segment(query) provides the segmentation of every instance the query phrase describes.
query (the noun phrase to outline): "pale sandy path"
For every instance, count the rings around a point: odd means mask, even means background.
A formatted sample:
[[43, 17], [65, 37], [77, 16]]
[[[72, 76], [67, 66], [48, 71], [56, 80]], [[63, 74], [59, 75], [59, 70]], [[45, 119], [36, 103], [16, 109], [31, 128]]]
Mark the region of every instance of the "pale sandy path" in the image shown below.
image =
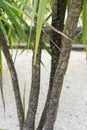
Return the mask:
[[[72, 51], [68, 69], [65, 78], [63, 88], [60, 101], [59, 111], [55, 125], [55, 129], [53, 130], [87, 130], [87, 62], [85, 58], [85, 52], [78, 52]], [[5, 97], [6, 105], [6, 113], [4, 114], [2, 105], [1, 96], [0, 94], [0, 128], [5, 128], [8, 130], [18, 130], [18, 122], [16, 112], [14, 97], [12, 89], [12, 84], [11, 84], [9, 72], [6, 63], [4, 59], [3, 62], [3, 84]], [[20, 81], [19, 84], [20, 82], [21, 93], [23, 93], [23, 89], [25, 85], [26, 87], [26, 105], [28, 101], [28, 95], [30, 87], [31, 71], [31, 61], [32, 53], [30, 50], [29, 52], [25, 52], [21, 55], [19, 55], [20, 53], [20, 51], [18, 55], [15, 63], [18, 74], [18, 77]], [[42, 59], [45, 66], [45, 67], [42, 66], [41, 86], [40, 97], [40, 101], [39, 99], [40, 105], [38, 108], [37, 117], [36, 125], [37, 124], [40, 116], [40, 114], [44, 105], [45, 99], [47, 92], [49, 80], [50, 66], [50, 57], [44, 50], [43, 52]]]

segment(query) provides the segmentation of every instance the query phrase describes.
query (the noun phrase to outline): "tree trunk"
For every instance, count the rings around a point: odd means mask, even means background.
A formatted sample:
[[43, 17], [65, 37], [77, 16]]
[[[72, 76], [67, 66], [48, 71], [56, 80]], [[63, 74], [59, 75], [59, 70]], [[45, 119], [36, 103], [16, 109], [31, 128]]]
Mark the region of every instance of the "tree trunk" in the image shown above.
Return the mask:
[[30, 95], [29, 104], [27, 116], [26, 121], [24, 128], [24, 130], [34, 130], [35, 128], [35, 118], [38, 104], [38, 100], [40, 87], [40, 71], [41, 57], [42, 44], [42, 40], [40, 38], [40, 42], [37, 54], [36, 62], [35, 65], [33, 64], [34, 58], [34, 54], [33, 52], [32, 65], [32, 79], [31, 88]]
[[[40, 63], [41, 65], [41, 59], [42, 45], [42, 35], [40, 38], [38, 50], [36, 58], [36, 62], [34, 66], [34, 53], [33, 51], [32, 64], [32, 78], [31, 89], [30, 94], [29, 105], [27, 114], [26, 121], [24, 127], [24, 129], [22, 130], [35, 130], [35, 119], [38, 105], [38, 101], [40, 88], [40, 71], [41, 73], [40, 69], [41, 71], [40, 67], [41, 69]], [[38, 11], [39, 0], [38, 1], [36, 12]], [[35, 35], [36, 33], [36, 22], [35, 24]], [[37, 17], [33, 18], [36, 20], [34, 21], [37, 21]], [[31, 2], [34, 4], [34, 1]], [[35, 42], [34, 45], [35, 47]]]
[[[48, 110], [51, 94], [51, 92], [53, 84], [53, 79], [55, 74], [55, 70], [56, 70], [59, 58], [60, 53], [60, 49], [59, 51], [58, 49], [55, 45], [56, 45], [60, 48], [61, 48], [62, 36], [54, 31], [52, 30], [51, 38], [54, 43], [55, 41], [55, 44], [54, 46], [51, 41], [50, 45], [51, 44], [52, 57], [51, 60], [51, 69], [50, 80], [48, 93], [47, 98], [43, 112], [38, 126], [37, 129], [38, 130], [42, 130], [43, 127], [45, 123], [47, 111]], [[64, 21], [66, 8], [67, 0], [61, 1], [63, 0], [53, 0], [52, 3], [52, 26], [61, 31], [62, 33], [63, 31], [64, 25]]]
[[[57, 113], [59, 102], [61, 92], [62, 88], [62, 86], [64, 78], [65, 73], [67, 69], [69, 58], [72, 46], [71, 41], [67, 39], [64, 37], [62, 42], [62, 46], [61, 51], [62, 51], [60, 55], [59, 60], [55, 74], [53, 84], [51, 95], [49, 110], [47, 114], [47, 118], [45, 126], [45, 129], [43, 130], [53, 130], [53, 127], [56, 119]], [[66, 28], [65, 34], [72, 39], [73, 39], [77, 25], [79, 16], [80, 16], [82, 5], [82, 0], [72, 0], [71, 8], [69, 16], [68, 21]]]
[[19, 121], [20, 130], [22, 130], [24, 122], [24, 113], [21, 99], [19, 87], [17, 76], [13, 61], [12, 62], [12, 58], [9, 52], [9, 50], [5, 40], [2, 32], [0, 28], [0, 45], [5, 56], [9, 70], [11, 75], [13, 87], [15, 97], [17, 110], [17, 113]]

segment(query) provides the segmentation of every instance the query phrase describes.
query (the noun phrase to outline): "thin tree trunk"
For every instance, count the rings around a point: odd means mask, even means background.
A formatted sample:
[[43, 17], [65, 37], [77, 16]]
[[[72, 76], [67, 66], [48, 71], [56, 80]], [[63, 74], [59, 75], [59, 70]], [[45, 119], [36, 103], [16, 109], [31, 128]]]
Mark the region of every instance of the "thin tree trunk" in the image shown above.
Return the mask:
[[7, 45], [2, 32], [0, 28], [0, 45], [1, 47], [7, 62], [8, 67], [10, 72], [12, 81], [14, 93], [16, 102], [17, 112], [19, 122], [20, 130], [22, 130], [24, 122], [24, 113], [21, 99], [19, 87], [17, 76], [13, 61], [11, 56]]
[[[25, 125], [25, 129], [23, 130], [34, 130], [35, 128], [35, 118], [38, 104], [38, 100], [40, 87], [40, 70], [41, 56], [41, 47], [42, 49], [41, 45], [42, 46], [40, 43], [38, 50], [37, 57], [35, 65], [34, 65], [32, 60], [32, 77], [31, 90], [30, 95], [29, 106], [27, 116]], [[34, 53], [33, 55], [33, 60], [34, 58]]]
[[[33, 50], [32, 65], [32, 80], [31, 87], [30, 96], [28, 110], [26, 120], [24, 127], [24, 129], [22, 130], [35, 130], [35, 119], [38, 105], [38, 101], [40, 88], [40, 79], [41, 65], [40, 66], [41, 62], [41, 58], [42, 46], [42, 35], [40, 38], [38, 50], [36, 58], [36, 62], [34, 66], [34, 52]], [[37, 7], [36, 11], [38, 11], [39, 0], [38, 1]], [[36, 23], [35, 24], [35, 35], [36, 33]], [[36, 16], [35, 19], [34, 17], [35, 21], [38, 21], [37, 20]], [[32, 2], [34, 5], [34, 0]], [[35, 42], [34, 45], [35, 47]]]
[[[47, 114], [47, 118], [44, 130], [53, 130], [53, 127], [56, 119], [57, 113], [59, 102], [61, 92], [62, 88], [62, 86], [64, 78], [65, 73], [67, 69], [69, 59], [72, 46], [71, 41], [65, 38], [63, 38], [62, 45], [61, 51], [62, 49], [62, 51], [60, 55], [59, 60], [55, 74], [53, 84], [51, 95], [49, 110]], [[68, 20], [68, 24], [67, 25], [65, 34], [71, 38], [72, 39], [73, 39], [77, 25], [79, 16], [80, 16], [82, 5], [82, 0], [72, 0], [71, 8]]]
[[[52, 3], [53, 7], [52, 12], [53, 13], [52, 20], [52, 26], [53, 26], [60, 31], [63, 32], [64, 26], [64, 21], [66, 8], [67, 0], [62, 0], [64, 1], [60, 0], [53, 0], [53, 5]], [[55, 74], [55, 70], [56, 70], [59, 58], [60, 52], [56, 46], [52, 44], [52, 41], [51, 44], [52, 55], [51, 64], [51, 68], [50, 83], [50, 88], [52, 88], [53, 84], [53, 79]], [[62, 36], [54, 31], [52, 31], [52, 39], [59, 48], [61, 48], [62, 42]], [[55, 9], [55, 4], [57, 6]]]
[[[56, 70], [59, 58], [60, 53], [60, 49], [59, 51], [58, 48], [52, 44], [52, 41], [51, 43], [51, 49], [52, 53], [51, 62], [51, 69], [50, 80], [48, 93], [47, 98], [44, 109], [41, 116], [39, 124], [37, 128], [37, 130], [42, 130], [43, 127], [45, 123], [47, 111], [48, 110], [51, 94], [51, 92], [53, 84], [53, 79], [55, 74], [55, 70]], [[52, 3], [52, 26], [61, 31], [62, 33], [63, 31], [64, 25], [64, 21], [66, 8], [67, 0], [61, 1], [63, 0], [53, 0]], [[51, 38], [53, 42], [55, 42], [56, 45], [60, 48], [61, 48], [62, 38], [62, 36], [57, 33], [56, 32], [52, 30]]]

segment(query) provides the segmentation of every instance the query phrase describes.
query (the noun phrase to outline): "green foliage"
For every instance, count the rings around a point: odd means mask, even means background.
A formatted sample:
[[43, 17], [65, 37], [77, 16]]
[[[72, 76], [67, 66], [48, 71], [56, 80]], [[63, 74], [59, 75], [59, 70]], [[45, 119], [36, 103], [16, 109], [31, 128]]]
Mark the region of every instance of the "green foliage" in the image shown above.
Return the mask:
[[26, 35], [24, 29], [23, 31], [23, 26], [24, 26], [28, 29], [30, 29], [30, 27], [23, 18], [22, 16], [23, 12], [22, 9], [21, 9], [17, 7], [16, 6], [17, 2], [16, 4], [10, 3], [12, 1], [7, 2], [9, 1], [2, 0], [4, 1], [0, 1], [0, 15], [1, 13], [0, 22], [0, 28], [1, 28], [5, 38], [7, 41], [7, 42], [11, 43], [12, 41], [11, 42], [12, 37], [16, 37], [14, 38], [17, 39], [18, 42], [19, 40], [22, 41], [28, 42], [28, 36]]

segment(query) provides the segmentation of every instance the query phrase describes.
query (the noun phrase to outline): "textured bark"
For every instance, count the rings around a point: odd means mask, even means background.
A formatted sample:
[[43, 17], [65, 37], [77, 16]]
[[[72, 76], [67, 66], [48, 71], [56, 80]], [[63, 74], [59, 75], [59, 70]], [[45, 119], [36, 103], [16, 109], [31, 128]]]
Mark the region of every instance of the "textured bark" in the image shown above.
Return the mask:
[[[52, 13], [53, 11], [52, 26], [53, 26], [60, 31], [63, 32], [64, 25], [64, 21], [66, 8], [67, 0], [62, 0], [64, 1], [60, 0], [53, 0], [53, 9]], [[50, 86], [52, 89], [54, 75], [55, 73], [56, 68], [58, 63], [60, 52], [61, 51], [57, 49], [56, 46], [55, 46], [51, 43], [52, 56], [51, 63], [51, 71], [50, 82]], [[62, 36], [59, 34], [53, 31], [52, 32], [52, 39], [59, 48], [61, 48], [62, 40]], [[57, 13], [55, 9], [58, 8], [57, 9]], [[55, 4], [57, 7], [55, 8]]]
[[[41, 59], [42, 45], [42, 35], [40, 38], [38, 50], [36, 58], [36, 62], [35, 65], [33, 64], [34, 60], [34, 53], [33, 51], [32, 64], [32, 80], [31, 87], [30, 96], [28, 110], [26, 120], [24, 127], [24, 129], [22, 130], [35, 130], [35, 119], [38, 105], [38, 101], [40, 88], [40, 74], [41, 70], [40, 72], [41, 68], [40, 70]], [[35, 29], [35, 36], [36, 34], [36, 22], [34, 27]], [[36, 11], [38, 11], [39, 0], [38, 0], [37, 9]], [[37, 19], [35, 16], [35, 21], [37, 21]], [[31, 2], [34, 4], [34, 1]]]
[[[37, 129], [38, 130], [42, 130], [43, 127], [45, 123], [47, 110], [48, 110], [50, 100], [52, 87], [53, 85], [53, 80], [56, 68], [57, 68], [58, 60], [59, 60], [60, 50], [58, 50], [58, 49], [55, 45], [56, 45], [60, 48], [61, 48], [62, 36], [57, 33], [56, 32], [52, 30], [51, 38], [54, 43], [55, 41], [55, 44], [54, 46], [51, 41], [51, 48], [52, 53], [51, 62], [51, 69], [50, 80], [48, 93], [47, 98], [43, 112], [38, 126]], [[62, 0], [64, 1], [60, 0], [53, 0], [52, 3], [52, 26], [54, 26], [54, 27], [62, 32], [63, 32], [64, 25], [64, 21], [66, 8], [67, 0]]]
[[[67, 69], [69, 58], [72, 46], [71, 41], [67, 40], [69, 39], [63, 38], [62, 45], [61, 51], [62, 49], [62, 51], [60, 55], [59, 60], [55, 74], [53, 84], [51, 95], [49, 110], [47, 114], [47, 119], [46, 121], [44, 130], [53, 130], [53, 127], [56, 119], [57, 113], [59, 102], [61, 92], [62, 88], [63, 81], [65, 73]], [[67, 25], [66, 29], [65, 34], [71, 38], [72, 39], [73, 39], [77, 25], [78, 21], [78, 19], [80, 15], [82, 4], [82, 0], [72, 0], [71, 8], [69, 16]]]
[[[24, 129], [22, 130], [35, 130], [35, 119], [38, 105], [38, 101], [40, 88], [40, 74], [41, 70], [40, 72], [41, 68], [40, 70], [41, 66], [40, 68], [41, 60], [42, 45], [42, 35], [41, 35], [39, 43], [38, 51], [37, 53], [35, 66], [33, 62], [34, 62], [34, 52], [33, 50], [32, 65], [32, 80], [31, 87], [30, 96], [28, 109], [26, 121], [24, 127]], [[35, 31], [35, 36], [36, 34], [36, 22], [34, 25]], [[38, 6], [40, 1], [38, 0], [38, 2], [36, 12], [38, 11]], [[37, 21], [37, 17], [33, 18], [36, 20], [34, 21]], [[32, 2], [34, 5], [34, 0]], [[34, 45], [35, 47], [35, 42]]]
[[[40, 43], [38, 50], [36, 61], [35, 65], [34, 65], [32, 60], [32, 77], [31, 90], [30, 95], [29, 106], [27, 115], [26, 122], [24, 128], [24, 130], [34, 130], [35, 128], [35, 118], [38, 104], [38, 100], [40, 87], [40, 70], [41, 56], [41, 50], [42, 46]], [[34, 58], [34, 53], [33, 55], [33, 60]]]
[[0, 29], [0, 45], [6, 59], [7, 63], [11, 76], [13, 87], [15, 97], [17, 110], [17, 113], [19, 121], [20, 130], [22, 130], [24, 122], [24, 113], [21, 99], [19, 87], [17, 76], [13, 61], [12, 62], [12, 57], [11, 56], [7, 45], [2, 32]]

